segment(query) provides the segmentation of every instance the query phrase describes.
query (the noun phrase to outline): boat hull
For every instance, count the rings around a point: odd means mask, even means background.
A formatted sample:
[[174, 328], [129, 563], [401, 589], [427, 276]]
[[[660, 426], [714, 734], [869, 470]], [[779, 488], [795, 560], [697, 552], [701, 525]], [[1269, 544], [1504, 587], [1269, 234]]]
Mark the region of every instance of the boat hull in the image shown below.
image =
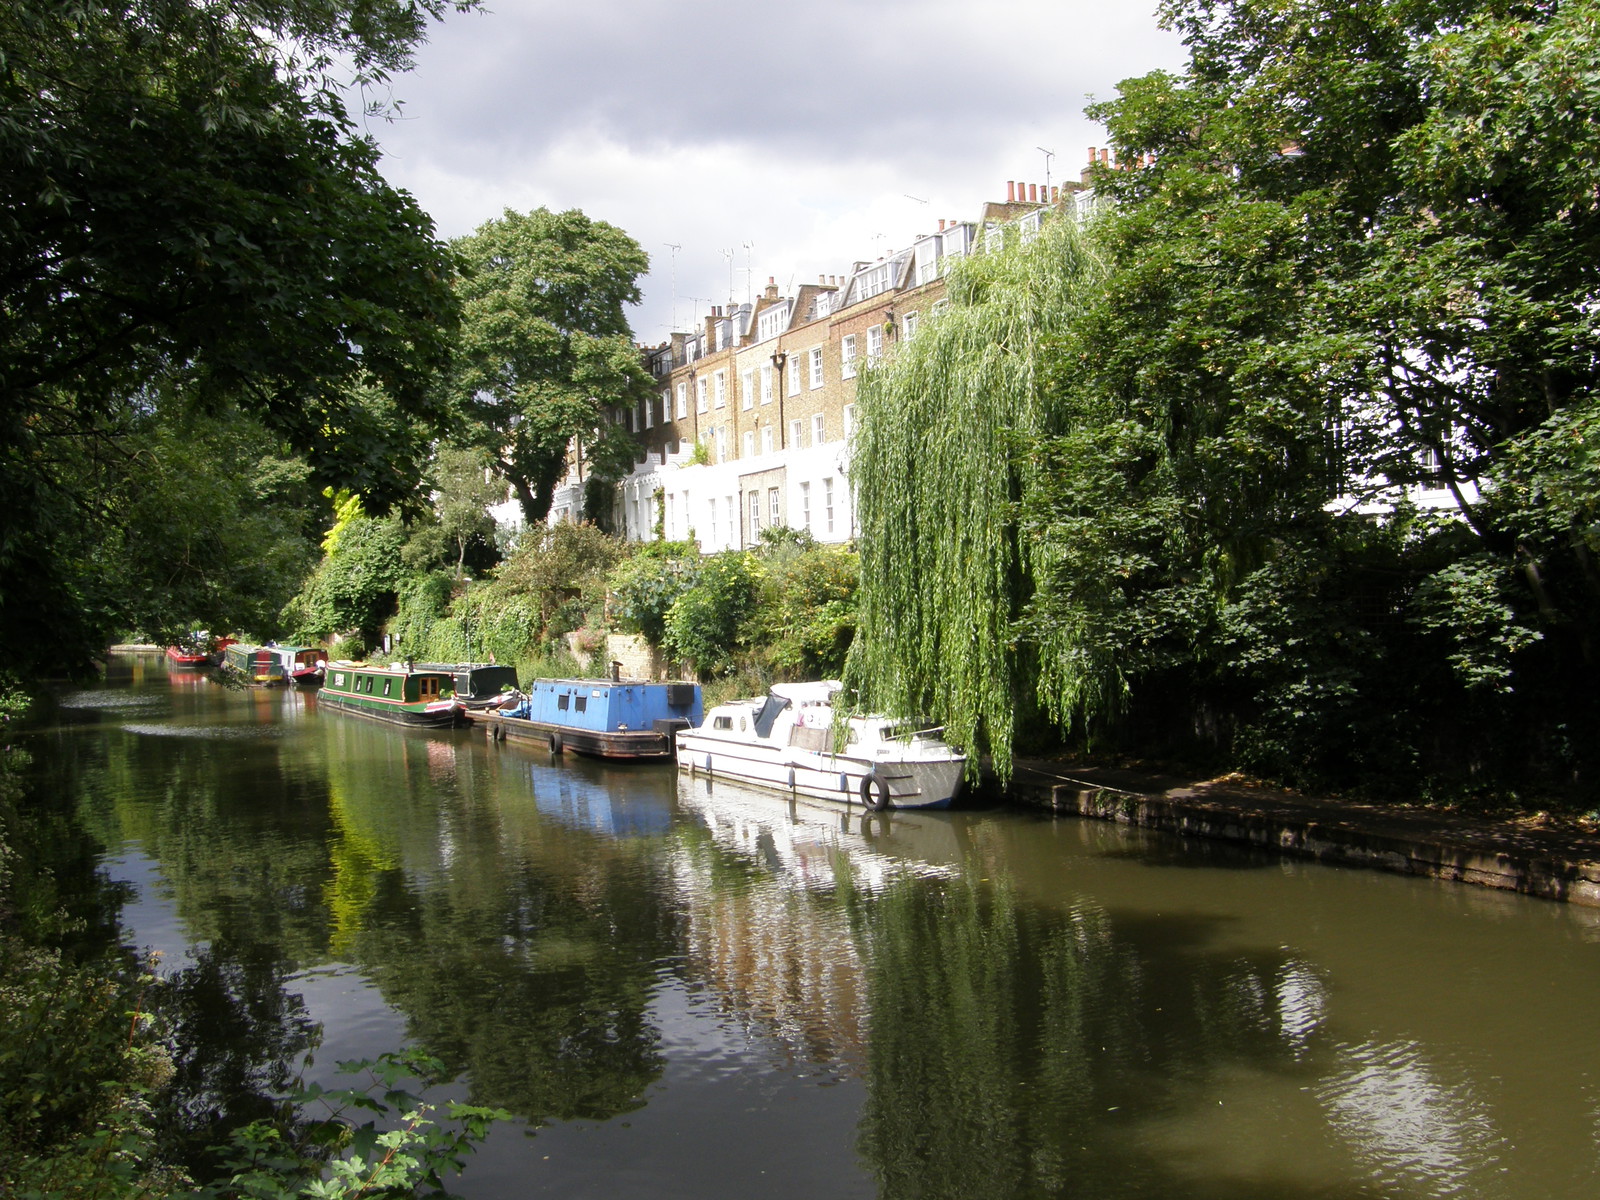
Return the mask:
[[649, 761], [668, 761], [674, 756], [672, 729], [617, 731], [590, 730], [505, 715], [495, 709], [468, 709], [467, 719], [476, 725], [482, 725], [493, 740], [528, 742], [547, 746], [554, 753], [572, 751], [590, 756], [618, 760]]
[[344, 695], [324, 688], [318, 697], [318, 708], [331, 707], [343, 712], [406, 727], [425, 728], [451, 728], [461, 723], [461, 707], [448, 701], [426, 706], [409, 703]]
[[874, 759], [787, 747], [765, 746], [688, 729], [677, 736], [678, 769], [691, 774], [724, 777], [764, 789], [848, 805], [872, 807], [939, 809], [951, 807], [962, 786], [965, 763], [961, 758], [908, 760]]

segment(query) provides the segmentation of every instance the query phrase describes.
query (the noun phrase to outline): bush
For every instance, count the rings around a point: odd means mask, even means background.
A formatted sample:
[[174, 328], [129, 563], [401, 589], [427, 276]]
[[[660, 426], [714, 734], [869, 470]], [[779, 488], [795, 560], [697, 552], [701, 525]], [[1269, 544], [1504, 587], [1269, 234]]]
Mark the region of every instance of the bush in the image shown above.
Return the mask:
[[699, 578], [701, 559], [696, 545], [685, 542], [657, 542], [643, 547], [631, 558], [612, 571], [609, 580], [611, 595], [611, 615], [622, 631], [640, 634], [653, 645], [660, 647], [666, 644], [668, 614], [677, 600]]
[[735, 653], [745, 643], [744, 628], [747, 619], [755, 609], [761, 573], [751, 554], [730, 550], [705, 559], [693, 583], [674, 600], [666, 616], [663, 646], [670, 654], [692, 661], [701, 673], [726, 673], [734, 664]]

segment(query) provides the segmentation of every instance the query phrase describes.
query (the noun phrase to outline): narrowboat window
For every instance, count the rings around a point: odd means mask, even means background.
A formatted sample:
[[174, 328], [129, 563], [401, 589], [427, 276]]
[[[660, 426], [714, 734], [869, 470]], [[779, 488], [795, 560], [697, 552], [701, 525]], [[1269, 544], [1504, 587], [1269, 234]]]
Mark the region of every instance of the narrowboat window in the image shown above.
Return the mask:
[[568, 693], [563, 693], [558, 696], [557, 703], [558, 710], [564, 711], [568, 710], [570, 703], [570, 697]]
[[577, 712], [586, 712], [587, 697], [583, 696], [577, 696], [576, 701], [575, 708]]
[[384, 683], [383, 695], [387, 697], [391, 695], [391, 688], [392, 680], [386, 679]]
[[729, 716], [718, 716], [714, 718], [713, 727], [720, 730], [732, 730], [732, 718]]
[[344, 672], [337, 672], [334, 676], [334, 683], [336, 687], [343, 687], [345, 680]]

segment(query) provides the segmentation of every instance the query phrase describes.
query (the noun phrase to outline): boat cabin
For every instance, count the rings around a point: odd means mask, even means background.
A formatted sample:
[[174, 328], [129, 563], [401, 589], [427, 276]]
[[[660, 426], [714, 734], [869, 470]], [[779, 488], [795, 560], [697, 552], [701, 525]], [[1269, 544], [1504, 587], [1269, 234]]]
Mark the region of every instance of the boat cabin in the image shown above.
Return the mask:
[[702, 718], [701, 692], [697, 684], [682, 682], [660, 684], [642, 681], [599, 679], [536, 680], [529, 686], [527, 702], [517, 712], [527, 720], [574, 729], [608, 732], [647, 731], [657, 729], [657, 722], [671, 722], [672, 728], [698, 724]]
[[224, 664], [247, 682], [266, 685], [285, 682], [286, 676], [284, 665], [275, 648], [236, 643], [226, 647], [224, 654]]
[[499, 699], [505, 692], [519, 688], [515, 667], [488, 663], [444, 663], [428, 662], [417, 664], [417, 670], [441, 671], [450, 673], [455, 681], [456, 698], [467, 704], [478, 704]]

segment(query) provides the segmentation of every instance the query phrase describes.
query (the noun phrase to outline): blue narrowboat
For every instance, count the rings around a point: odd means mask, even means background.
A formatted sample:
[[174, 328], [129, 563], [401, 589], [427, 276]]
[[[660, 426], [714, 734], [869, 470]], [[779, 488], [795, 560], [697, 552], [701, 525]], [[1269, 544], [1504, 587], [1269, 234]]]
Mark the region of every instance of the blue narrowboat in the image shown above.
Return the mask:
[[532, 682], [524, 695], [512, 705], [473, 711], [469, 718], [485, 725], [495, 740], [518, 739], [545, 743], [554, 754], [569, 750], [602, 758], [638, 760], [671, 760], [676, 731], [697, 725], [703, 716], [700, 685], [686, 682], [655, 682], [615, 679], [545, 679]]

